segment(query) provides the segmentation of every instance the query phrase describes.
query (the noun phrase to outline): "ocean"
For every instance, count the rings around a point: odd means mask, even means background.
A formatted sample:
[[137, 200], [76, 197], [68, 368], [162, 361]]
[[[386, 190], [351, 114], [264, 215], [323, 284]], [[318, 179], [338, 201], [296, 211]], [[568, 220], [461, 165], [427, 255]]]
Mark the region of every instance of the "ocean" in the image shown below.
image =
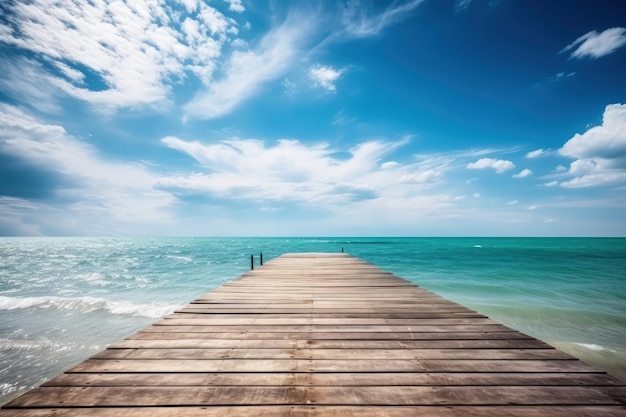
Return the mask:
[[209, 291], [239, 276], [250, 268], [250, 255], [254, 255], [257, 266], [261, 251], [265, 261], [290, 252], [347, 252], [443, 296], [480, 312], [509, 326], [543, 340], [613, 374], [626, 377], [626, 238], [332, 238], [0, 238], [0, 404], [41, 383]]

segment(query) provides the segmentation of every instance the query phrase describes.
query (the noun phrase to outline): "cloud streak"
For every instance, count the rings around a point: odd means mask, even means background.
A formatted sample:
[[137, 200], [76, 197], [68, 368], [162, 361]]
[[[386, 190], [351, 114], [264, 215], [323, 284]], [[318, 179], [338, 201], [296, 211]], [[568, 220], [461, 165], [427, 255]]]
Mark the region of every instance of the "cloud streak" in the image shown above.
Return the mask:
[[382, 32], [385, 28], [397, 22], [405, 19], [409, 17], [411, 12], [421, 4], [424, 0], [414, 0], [403, 2], [393, 1], [385, 10], [380, 13], [372, 12], [371, 7], [363, 1], [359, 0], [349, 0], [341, 5], [341, 21], [343, 25], [343, 32], [346, 36], [356, 38], [372, 37], [377, 35]]
[[620, 27], [614, 27], [601, 32], [591, 31], [580, 37], [559, 52], [564, 53], [572, 51], [570, 55], [570, 59], [574, 58], [578, 59], [587, 58], [596, 59], [611, 54], [626, 44], [626, 28]]
[[230, 112], [241, 103], [257, 93], [264, 83], [280, 78], [289, 69], [293, 62], [303, 50], [305, 42], [309, 41], [315, 25], [315, 17], [303, 17], [300, 13], [292, 13], [283, 23], [266, 34], [260, 41], [255, 49], [244, 51], [234, 51], [226, 63], [223, 78], [209, 84], [208, 89], [200, 93], [185, 106], [185, 110], [192, 116], [204, 119], [210, 119], [222, 116]]

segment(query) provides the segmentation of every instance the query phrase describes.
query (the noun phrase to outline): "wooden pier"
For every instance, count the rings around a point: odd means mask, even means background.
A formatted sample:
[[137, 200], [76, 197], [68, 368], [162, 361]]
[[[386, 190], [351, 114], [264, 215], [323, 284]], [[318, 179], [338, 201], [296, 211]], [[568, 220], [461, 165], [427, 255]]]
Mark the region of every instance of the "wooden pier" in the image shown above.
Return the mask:
[[372, 417], [429, 416], [516, 416], [533, 417], [626, 416], [626, 381], [611, 376], [552, 347], [347, 254], [290, 254], [281, 256], [192, 302], [186, 307], [101, 352], [46, 383], [6, 404], [0, 411], [0, 417], [80, 416], [119, 417], [212, 416], [219, 417], [336, 416]]

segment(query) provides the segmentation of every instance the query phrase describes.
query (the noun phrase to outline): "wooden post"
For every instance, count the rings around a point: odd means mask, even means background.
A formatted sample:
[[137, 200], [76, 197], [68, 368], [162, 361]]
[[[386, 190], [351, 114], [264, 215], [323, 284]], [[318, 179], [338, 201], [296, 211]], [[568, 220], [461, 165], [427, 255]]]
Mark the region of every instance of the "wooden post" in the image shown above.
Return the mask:
[[263, 263], [263, 255], [261, 251], [260, 256], [260, 264], [262, 267]]
[[253, 255], [250, 256], [251, 264], [251, 270], [254, 270], [254, 262]]

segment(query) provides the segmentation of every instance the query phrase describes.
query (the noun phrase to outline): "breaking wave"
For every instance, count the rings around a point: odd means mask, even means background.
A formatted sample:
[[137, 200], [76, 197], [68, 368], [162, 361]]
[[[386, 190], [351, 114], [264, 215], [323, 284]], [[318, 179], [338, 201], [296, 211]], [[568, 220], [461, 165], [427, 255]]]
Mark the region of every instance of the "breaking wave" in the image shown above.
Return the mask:
[[0, 310], [10, 310], [36, 308], [53, 308], [61, 310], [72, 310], [84, 312], [89, 312], [99, 310], [105, 310], [112, 314], [121, 315], [126, 315], [153, 318], [159, 318], [170, 313], [180, 306], [178, 305], [163, 303], [156, 303], [138, 304], [125, 301], [112, 301], [101, 298], [87, 296], [76, 298], [55, 297], [51, 296], [37, 297], [29, 297], [19, 298], [0, 296]]

